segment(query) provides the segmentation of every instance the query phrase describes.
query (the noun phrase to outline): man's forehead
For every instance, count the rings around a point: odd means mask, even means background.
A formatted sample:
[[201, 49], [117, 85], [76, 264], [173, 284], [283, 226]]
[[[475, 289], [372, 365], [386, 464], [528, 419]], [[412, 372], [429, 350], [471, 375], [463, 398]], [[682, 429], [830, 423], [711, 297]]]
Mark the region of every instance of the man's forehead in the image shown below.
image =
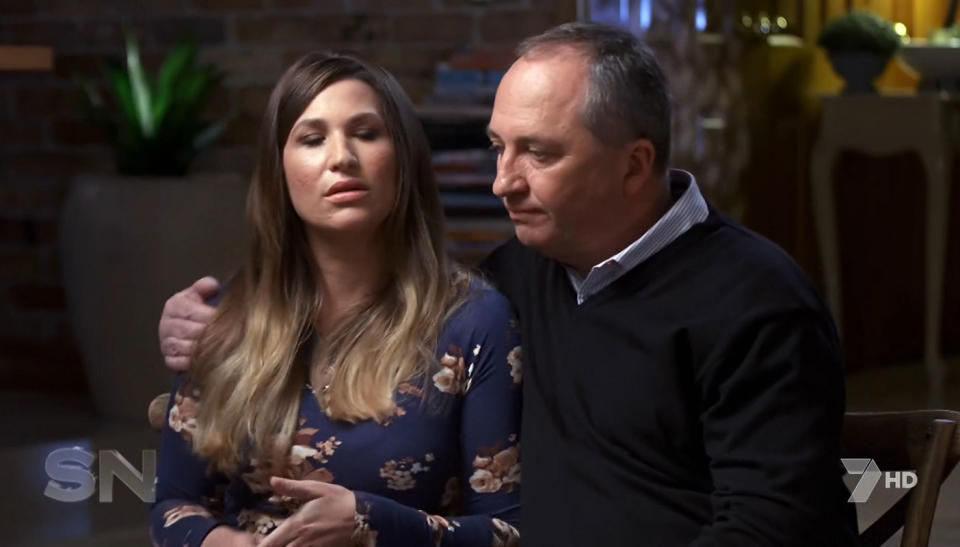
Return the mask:
[[522, 83], [528, 86], [536, 85], [539, 90], [548, 91], [554, 94], [563, 94], [578, 90], [581, 83], [585, 80], [587, 64], [586, 58], [579, 51], [569, 48], [554, 48], [547, 51], [527, 55], [517, 59], [503, 78], [509, 83], [513, 82]]
[[507, 122], [559, 121], [564, 114], [578, 112], [583, 95], [584, 83], [582, 58], [566, 55], [550, 57], [539, 55], [529, 59], [524, 57], [517, 60], [505, 76], [497, 92], [494, 104], [491, 126], [495, 131], [497, 125]]

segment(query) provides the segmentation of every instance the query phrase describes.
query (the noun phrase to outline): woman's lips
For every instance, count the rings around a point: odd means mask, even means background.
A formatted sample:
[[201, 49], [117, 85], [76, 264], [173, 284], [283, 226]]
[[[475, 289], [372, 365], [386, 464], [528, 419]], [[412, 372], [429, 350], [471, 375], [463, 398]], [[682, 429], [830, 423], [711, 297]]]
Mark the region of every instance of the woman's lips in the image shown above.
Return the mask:
[[369, 192], [369, 188], [359, 180], [351, 179], [339, 181], [330, 187], [324, 196], [328, 200], [335, 203], [345, 203], [354, 201], [364, 198]]

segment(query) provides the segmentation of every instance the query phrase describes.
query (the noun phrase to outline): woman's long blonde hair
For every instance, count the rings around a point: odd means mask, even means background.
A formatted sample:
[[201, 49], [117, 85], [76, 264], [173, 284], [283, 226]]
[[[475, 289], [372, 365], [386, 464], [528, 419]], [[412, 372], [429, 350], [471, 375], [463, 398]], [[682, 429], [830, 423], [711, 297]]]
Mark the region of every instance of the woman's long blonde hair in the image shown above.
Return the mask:
[[[246, 263], [231, 282], [217, 314], [199, 342], [190, 378], [202, 396], [193, 442], [195, 451], [220, 470], [233, 471], [248, 458], [282, 467], [291, 442], [315, 346], [334, 371], [324, 406], [330, 417], [353, 422], [364, 419], [385, 420], [396, 411], [392, 393], [400, 382], [426, 377], [435, 360], [435, 346], [440, 327], [458, 299], [465, 274], [446, 260], [443, 248], [443, 215], [433, 175], [427, 141], [409, 99], [394, 78], [381, 68], [348, 55], [312, 53], [300, 58], [286, 71], [271, 94], [260, 133], [258, 161], [247, 199], [247, 216], [251, 234]], [[292, 126], [316, 95], [333, 83], [352, 78], [369, 84], [380, 98], [381, 112], [395, 147], [397, 199], [382, 228], [390, 281], [373, 301], [322, 337], [315, 333], [314, 323], [320, 306], [316, 266], [307, 242], [305, 227], [291, 205], [281, 157]]]

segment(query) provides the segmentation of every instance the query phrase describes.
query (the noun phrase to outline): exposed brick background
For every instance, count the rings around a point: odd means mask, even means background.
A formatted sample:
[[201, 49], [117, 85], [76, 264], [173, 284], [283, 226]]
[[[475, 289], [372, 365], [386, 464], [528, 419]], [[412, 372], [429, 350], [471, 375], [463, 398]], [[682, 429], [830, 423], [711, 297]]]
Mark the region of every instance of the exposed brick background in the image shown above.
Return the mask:
[[0, 44], [53, 46], [56, 66], [50, 73], [0, 72], [0, 384], [5, 387], [72, 388], [84, 383], [67, 318], [57, 262], [58, 212], [75, 174], [113, 171], [111, 152], [104, 132], [84, 119], [76, 76], [97, 77], [104, 57], [121, 58], [123, 28], [136, 30], [147, 64], [154, 68], [173, 44], [184, 36], [193, 36], [200, 44], [202, 58], [225, 71], [224, 88], [217, 93], [210, 113], [231, 116], [232, 125], [218, 145], [197, 159], [194, 171], [250, 171], [256, 130], [272, 84], [288, 64], [308, 50], [326, 48], [351, 49], [394, 72], [415, 101], [420, 101], [432, 90], [434, 66], [456, 49], [473, 46], [512, 46], [520, 39], [575, 16], [574, 0], [153, 0], [144, 3], [121, 0], [0, 0]]

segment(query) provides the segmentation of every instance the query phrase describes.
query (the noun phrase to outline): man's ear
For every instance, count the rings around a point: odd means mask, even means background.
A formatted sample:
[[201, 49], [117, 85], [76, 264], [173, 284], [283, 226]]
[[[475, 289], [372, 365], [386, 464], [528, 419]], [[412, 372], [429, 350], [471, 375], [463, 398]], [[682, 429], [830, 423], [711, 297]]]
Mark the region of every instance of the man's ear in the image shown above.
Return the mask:
[[624, 177], [624, 190], [625, 196], [634, 196], [641, 192], [648, 182], [654, 178], [654, 165], [656, 157], [656, 152], [652, 142], [647, 139], [637, 139], [626, 144], [627, 160], [627, 167]]

